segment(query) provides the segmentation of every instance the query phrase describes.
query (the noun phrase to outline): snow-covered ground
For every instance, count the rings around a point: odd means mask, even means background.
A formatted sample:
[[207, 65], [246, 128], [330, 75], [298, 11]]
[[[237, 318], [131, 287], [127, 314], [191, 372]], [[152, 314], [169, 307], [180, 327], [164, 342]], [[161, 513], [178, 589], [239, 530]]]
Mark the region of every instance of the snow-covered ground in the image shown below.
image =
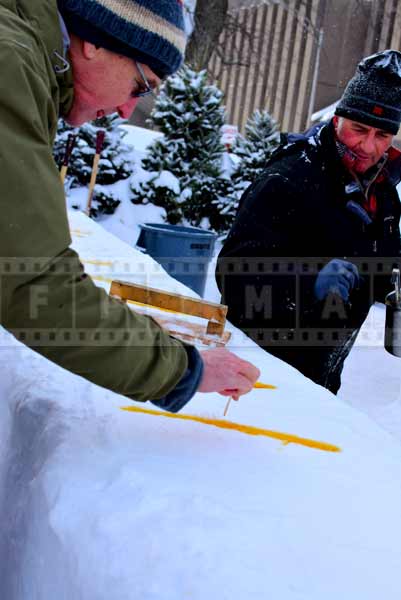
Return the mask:
[[[216, 394], [195, 394], [183, 414], [208, 419], [207, 423], [168, 417], [164, 415], [120, 410], [122, 406], [151, 409], [152, 405], [136, 404], [61, 369], [15, 341], [6, 331], [0, 330], [0, 485], [0, 600], [205, 600], [258, 600], [268, 598], [284, 600], [360, 600], [395, 599], [399, 592], [401, 519], [401, 381], [399, 360], [382, 349], [384, 306], [375, 305], [346, 363], [341, 391], [337, 398], [263, 350], [229, 325], [232, 335], [229, 347], [261, 369], [261, 381], [278, 386], [275, 391], [256, 389], [230, 406], [227, 419], [222, 418], [226, 399]], [[69, 215], [74, 247], [97, 284], [108, 289], [112, 278], [130, 280], [189, 295], [194, 293], [167, 275], [160, 266], [134, 248], [141, 222], [163, 221], [160, 208], [132, 206], [127, 196], [114, 215], [96, 223], [75, 210]], [[207, 281], [206, 298], [218, 300], [212, 261]], [[73, 199], [85, 205], [85, 191], [76, 191]], [[234, 429], [223, 428], [229, 419]]]
[[[23, 347], [2, 330], [0, 354], [1, 369], [8, 374], [0, 383], [0, 459], [2, 535], [0, 539], [0, 597], [9, 600], [109, 600], [254, 599], [313, 600], [346, 598], [372, 600], [397, 597], [401, 564], [399, 507], [401, 502], [401, 444], [364, 414], [303, 377], [300, 373], [269, 355], [232, 328], [235, 351], [261, 368], [261, 381], [276, 384], [277, 391], [256, 390], [230, 406], [228, 417], [235, 424], [267, 430], [256, 435], [207, 424], [157, 415], [120, 411], [122, 405], [140, 406], [69, 373]], [[77, 211], [70, 215], [74, 245], [95, 281], [107, 288], [112, 277], [144, 281], [156, 278], [159, 287], [179, 291], [184, 289], [150, 259], [102, 230], [98, 225]], [[222, 420], [225, 399], [216, 394], [197, 394], [186, 408], [185, 414]], [[285, 443], [268, 435], [271, 430], [337, 446], [339, 453], [305, 446], [300, 439]]]
[[353, 349], [345, 364], [339, 398], [350, 403], [356, 408], [366, 413], [384, 428], [395, 436], [401, 441], [401, 359], [389, 354], [384, 348], [383, 342], [384, 338], [385, 308], [384, 304], [376, 304], [372, 308]]

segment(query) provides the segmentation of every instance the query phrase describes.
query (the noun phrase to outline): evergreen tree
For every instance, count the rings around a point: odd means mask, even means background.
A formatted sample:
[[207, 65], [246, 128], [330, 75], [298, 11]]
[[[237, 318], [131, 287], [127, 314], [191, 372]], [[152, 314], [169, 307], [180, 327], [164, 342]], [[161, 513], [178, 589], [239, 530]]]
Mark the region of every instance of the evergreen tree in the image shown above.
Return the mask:
[[117, 207], [121, 202], [121, 200], [115, 198], [115, 196], [112, 192], [108, 191], [106, 192], [104, 188], [96, 185], [94, 189], [94, 193], [91, 205], [90, 212], [89, 216], [96, 220], [102, 215], [109, 215], [114, 213]]
[[90, 123], [84, 124], [79, 130], [75, 130], [60, 119], [53, 151], [54, 157], [59, 167], [62, 163], [68, 136], [73, 130], [77, 135], [75, 145], [69, 162], [68, 177], [72, 178], [71, 187], [87, 186], [90, 180], [96, 147], [96, 137], [99, 129], [104, 129], [106, 133], [100, 160], [97, 181], [101, 185], [111, 184], [131, 176], [133, 169], [133, 161], [130, 156], [133, 148], [123, 143], [123, 138], [127, 134], [118, 127], [126, 122], [117, 115], [111, 115]]
[[280, 134], [277, 123], [271, 115], [265, 110], [262, 111], [256, 110], [247, 122], [245, 129], [245, 137], [239, 135], [233, 147], [232, 152], [238, 156], [240, 161], [232, 176], [233, 181], [238, 191], [244, 190], [247, 187], [258, 177], [265, 167], [268, 160], [273, 151], [280, 143]]
[[[151, 123], [165, 135], [150, 146], [147, 158], [142, 161], [143, 168], [152, 174], [148, 180], [140, 185], [132, 182], [132, 202], [137, 203], [151, 202], [165, 208], [168, 222], [172, 223], [187, 222], [195, 226], [208, 224], [217, 231], [223, 231], [228, 228], [234, 213], [236, 200], [232, 183], [222, 172], [222, 157], [224, 150], [221, 140], [221, 128], [224, 123], [224, 109], [221, 104], [222, 94], [217, 87], [207, 84], [207, 71], [196, 72], [184, 65], [177, 74], [167, 79], [162, 86], [151, 116]], [[162, 175], [166, 172], [170, 173], [174, 179]]]
[[150, 176], [143, 177], [140, 181], [137, 177], [133, 177], [131, 184], [132, 195], [131, 200], [134, 204], [146, 204], [150, 203], [164, 208], [166, 212], [167, 220], [170, 224], [176, 224], [181, 222], [183, 215], [180, 209], [179, 200], [181, 192], [179, 180], [171, 173], [167, 171], [162, 171], [159, 173], [151, 173]]

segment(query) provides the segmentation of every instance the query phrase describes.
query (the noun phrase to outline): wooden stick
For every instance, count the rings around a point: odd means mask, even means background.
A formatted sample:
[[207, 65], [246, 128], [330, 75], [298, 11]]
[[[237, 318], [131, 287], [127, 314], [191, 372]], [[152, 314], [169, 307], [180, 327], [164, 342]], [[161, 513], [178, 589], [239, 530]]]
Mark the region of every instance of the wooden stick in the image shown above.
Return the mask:
[[[224, 331], [227, 311], [227, 306], [222, 305], [199, 299], [142, 285], [116, 280], [111, 280], [101, 276], [93, 276], [92, 279], [111, 282], [109, 294], [125, 302], [132, 303], [139, 306], [178, 315], [183, 314], [198, 317], [202, 319], [209, 319], [206, 326], [200, 323], [195, 323], [172, 316], [162, 316], [158, 314], [152, 315], [155, 320], [174, 337], [193, 344], [199, 342], [208, 346], [212, 345], [220, 347], [225, 346], [231, 336], [230, 331]], [[212, 322], [216, 326], [210, 327]]]
[[[278, 388], [275, 386], [270, 384], [266, 384], [258, 381], [253, 386], [254, 389], [269, 389], [273, 390]], [[231, 396], [226, 404], [224, 411], [223, 416], [226, 416], [230, 404], [233, 397]]]
[[60, 176], [62, 184], [64, 185], [65, 179], [67, 172], [69, 164], [70, 157], [75, 143], [76, 138], [76, 134], [69, 134], [68, 137], [64, 155], [62, 166], [60, 172]]
[[229, 406], [231, 402], [231, 401], [233, 398], [234, 397], [230, 396], [226, 404], [224, 411], [223, 416], [226, 416], [228, 411]]
[[105, 135], [105, 130], [100, 130], [97, 132], [96, 143], [96, 151], [93, 163], [88, 195], [87, 204], [85, 213], [89, 216], [93, 196], [94, 188], [95, 187], [101, 151], [103, 146]]
[[115, 295], [123, 299], [130, 300], [179, 313], [195, 316], [209, 320], [213, 320], [217, 324], [221, 324], [223, 331], [226, 320], [227, 306], [191, 297], [176, 293], [169, 292], [159, 289], [124, 281], [113, 280], [110, 290], [110, 295]]

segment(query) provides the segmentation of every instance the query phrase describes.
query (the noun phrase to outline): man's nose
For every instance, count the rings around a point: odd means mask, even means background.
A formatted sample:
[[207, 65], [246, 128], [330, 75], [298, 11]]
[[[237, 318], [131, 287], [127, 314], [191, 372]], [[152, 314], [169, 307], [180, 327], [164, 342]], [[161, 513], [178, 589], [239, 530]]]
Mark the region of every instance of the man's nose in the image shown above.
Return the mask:
[[370, 154], [375, 151], [375, 139], [374, 132], [369, 132], [364, 138], [361, 145], [361, 148], [365, 153]]
[[122, 105], [120, 105], [117, 107], [119, 115], [123, 118], [125, 119], [129, 119], [133, 112], [140, 98], [131, 98], [131, 99]]

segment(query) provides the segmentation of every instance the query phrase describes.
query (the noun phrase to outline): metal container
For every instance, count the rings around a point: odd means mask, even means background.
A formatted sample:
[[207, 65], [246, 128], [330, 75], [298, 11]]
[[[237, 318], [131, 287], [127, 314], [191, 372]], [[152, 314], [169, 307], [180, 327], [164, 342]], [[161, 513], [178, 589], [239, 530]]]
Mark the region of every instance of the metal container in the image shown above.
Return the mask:
[[392, 276], [392, 282], [394, 285], [395, 289], [387, 295], [385, 300], [386, 308], [385, 337], [385, 349], [394, 356], [401, 357], [401, 298], [400, 275], [400, 269], [393, 269]]

